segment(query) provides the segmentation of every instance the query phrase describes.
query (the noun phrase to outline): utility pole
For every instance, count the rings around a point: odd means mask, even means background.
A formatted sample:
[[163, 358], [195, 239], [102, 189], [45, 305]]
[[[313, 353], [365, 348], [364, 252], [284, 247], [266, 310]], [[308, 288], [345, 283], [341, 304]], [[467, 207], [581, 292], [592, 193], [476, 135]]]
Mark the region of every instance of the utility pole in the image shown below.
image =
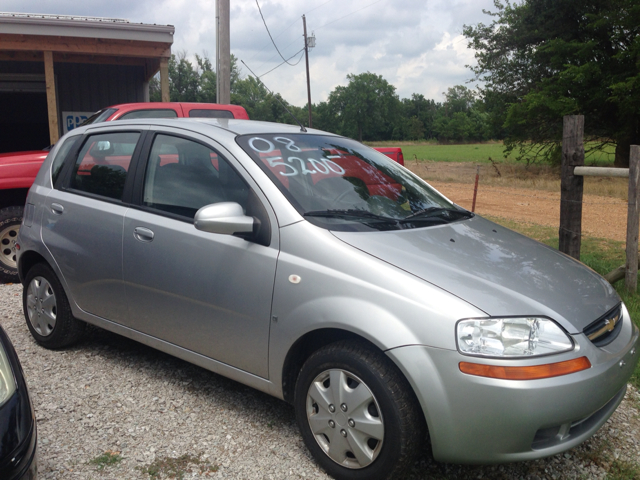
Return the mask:
[[217, 0], [216, 14], [217, 16], [217, 38], [216, 42], [217, 56], [217, 66], [216, 70], [217, 84], [217, 103], [222, 104], [230, 104], [230, 5], [229, 0]]
[[314, 36], [307, 38], [306, 20], [305, 15], [302, 16], [303, 22], [304, 36], [305, 48], [306, 70], [307, 81], [308, 103], [308, 107], [309, 127], [312, 128], [312, 110], [311, 101], [310, 86], [309, 63], [308, 52], [309, 48], [315, 47], [315, 38]]
[[220, 94], [219, 87], [218, 75], [220, 70], [219, 54], [220, 50], [219, 45], [220, 45], [219, 38], [219, 30], [220, 26], [219, 15], [219, 0], [215, 0], [215, 14], [216, 48], [215, 70], [216, 74], [216, 102], [219, 103]]

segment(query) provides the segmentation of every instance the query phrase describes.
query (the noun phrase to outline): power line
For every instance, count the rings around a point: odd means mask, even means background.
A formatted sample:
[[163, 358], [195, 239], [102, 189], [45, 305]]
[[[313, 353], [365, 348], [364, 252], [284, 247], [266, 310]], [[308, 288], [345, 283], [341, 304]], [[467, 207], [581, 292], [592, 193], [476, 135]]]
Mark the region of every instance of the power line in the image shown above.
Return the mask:
[[264, 24], [268, 34], [276, 50], [280, 56], [284, 61], [284, 63], [286, 63], [292, 66], [294, 66], [293, 65], [289, 63], [281, 53], [276, 44], [269, 30], [261, 10], [258, 0], [256, 0], [256, 5], [257, 5]]
[[[258, 78], [263, 78], [261, 77], [265, 76], [273, 71], [286, 63], [293, 66], [299, 64], [303, 56], [304, 55], [301, 55], [297, 62], [293, 64], [290, 64], [286, 61], [282, 62], [278, 65], [265, 73], [259, 76]], [[289, 60], [305, 50], [303, 48], [297, 52], [286, 60]]]
[[[289, 31], [289, 28], [300, 20], [297, 17], [296, 19], [283, 28], [281, 32], [274, 37], [274, 40], [278, 38]], [[307, 12], [304, 12], [298, 16], [306, 13], [307, 14], [318, 9], [335, 0], [328, 0], [323, 3], [313, 8]], [[254, 54], [250, 59], [251, 60], [255, 58], [259, 54], [263, 52], [268, 45], [267, 45]], [[285, 49], [294, 42], [298, 40], [297, 38], [291, 42], [282, 49]]]
[[304, 13], [306, 14], [310, 13], [312, 12], [332, 1], [334, 0], [327, 0], [327, 1], [316, 7], [312, 9], [307, 12]]
[[337, 19], [327, 23], [319, 27], [315, 28], [315, 30], [318, 30], [341, 20], [358, 12], [383, 1], [384, 0], [378, 0], [361, 8], [343, 16]]

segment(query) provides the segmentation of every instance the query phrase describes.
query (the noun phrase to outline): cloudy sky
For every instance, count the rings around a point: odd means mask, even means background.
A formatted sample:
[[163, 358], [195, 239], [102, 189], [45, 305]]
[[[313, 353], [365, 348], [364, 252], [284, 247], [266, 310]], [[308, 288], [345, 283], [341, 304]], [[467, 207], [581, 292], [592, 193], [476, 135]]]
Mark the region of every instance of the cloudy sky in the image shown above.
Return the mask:
[[[280, 51], [287, 59], [303, 48], [302, 14], [306, 15], [308, 33], [315, 32], [316, 46], [310, 53], [311, 91], [313, 104], [326, 100], [329, 93], [338, 85], [345, 85], [347, 73], [359, 74], [368, 71], [381, 75], [396, 88], [401, 99], [417, 93], [442, 101], [442, 92], [453, 85], [464, 84], [473, 76], [465, 65], [474, 64], [474, 51], [467, 49], [467, 40], [461, 35], [463, 24], [490, 23], [490, 17], [482, 13], [482, 9], [493, 9], [493, 0], [258, 0], [267, 24]], [[215, 0], [58, 0], [0, 0], [0, 12], [48, 13], [123, 18], [136, 22], [174, 25], [176, 30], [172, 52], [186, 51], [189, 56], [206, 53], [214, 62], [215, 58]], [[282, 62], [267, 33], [255, 0], [231, 0], [231, 52], [246, 63], [258, 75], [262, 75]], [[279, 92], [291, 103], [301, 106], [306, 104], [305, 62], [303, 58], [296, 66], [283, 65], [261, 78], [270, 89]], [[243, 76], [250, 73], [243, 65]], [[295, 63], [299, 55], [289, 61]]]

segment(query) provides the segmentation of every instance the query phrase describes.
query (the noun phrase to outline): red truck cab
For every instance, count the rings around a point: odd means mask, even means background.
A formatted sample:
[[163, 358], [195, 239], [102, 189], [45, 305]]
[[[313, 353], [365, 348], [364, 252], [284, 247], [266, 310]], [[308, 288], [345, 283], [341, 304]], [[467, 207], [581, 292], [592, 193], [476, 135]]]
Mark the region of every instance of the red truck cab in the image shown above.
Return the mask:
[[83, 125], [108, 121], [145, 118], [210, 118], [249, 119], [247, 112], [243, 107], [236, 105], [208, 104], [203, 103], [154, 102], [152, 103], [134, 103], [115, 105], [105, 108], [97, 112], [84, 122]]
[[398, 163], [403, 166], [405, 165], [402, 150], [400, 147], [374, 147], [374, 149], [384, 154]]

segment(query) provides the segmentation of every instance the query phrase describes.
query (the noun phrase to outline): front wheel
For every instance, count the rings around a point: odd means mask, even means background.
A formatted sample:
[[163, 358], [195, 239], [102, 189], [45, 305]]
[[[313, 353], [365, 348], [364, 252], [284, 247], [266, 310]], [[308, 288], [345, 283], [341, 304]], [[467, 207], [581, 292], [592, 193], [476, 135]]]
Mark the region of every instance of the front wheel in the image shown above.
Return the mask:
[[417, 402], [408, 383], [392, 362], [381, 352], [362, 342], [337, 342], [315, 352], [303, 365], [297, 381], [294, 402], [297, 420], [305, 443], [319, 464], [337, 480], [378, 479], [400, 478], [412, 463], [421, 446], [420, 442], [424, 437], [424, 421]]
[[69, 303], [62, 286], [56, 275], [47, 264], [40, 263], [33, 266], [27, 273], [23, 293], [23, 309], [28, 328], [38, 344], [49, 349], [57, 349], [69, 346], [75, 343], [83, 336], [86, 324], [73, 317]]

